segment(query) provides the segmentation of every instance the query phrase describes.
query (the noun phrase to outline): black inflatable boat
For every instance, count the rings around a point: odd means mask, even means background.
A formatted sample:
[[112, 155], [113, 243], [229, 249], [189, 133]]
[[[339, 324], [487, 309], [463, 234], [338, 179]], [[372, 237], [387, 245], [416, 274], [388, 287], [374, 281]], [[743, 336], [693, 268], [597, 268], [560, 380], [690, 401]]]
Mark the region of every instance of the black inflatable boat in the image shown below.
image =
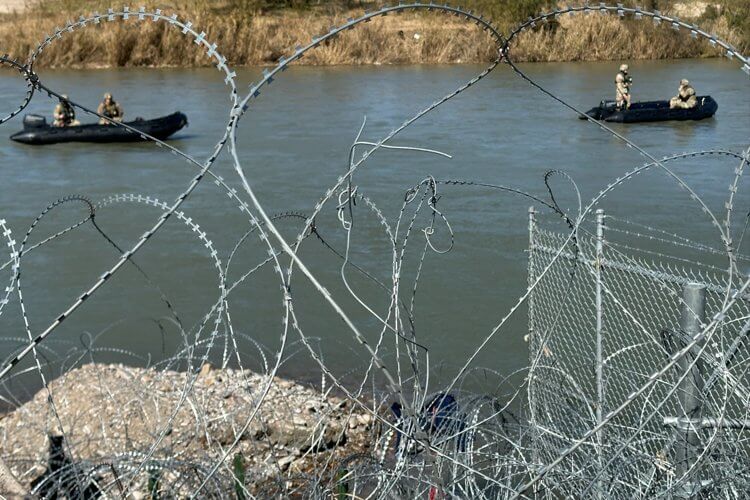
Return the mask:
[[[145, 140], [142, 135], [131, 131], [123, 127], [111, 125], [88, 124], [64, 127], [55, 127], [48, 124], [43, 116], [37, 115], [26, 115], [23, 120], [24, 130], [14, 134], [9, 138], [20, 143], [35, 145], [41, 145], [65, 142], [132, 142]], [[124, 123], [139, 131], [161, 140], [165, 139], [181, 129], [187, 124], [187, 116], [180, 112], [176, 112], [170, 115], [150, 120], [138, 119]]]
[[[601, 121], [627, 123], [678, 120], [699, 120], [713, 116], [719, 107], [716, 102], [711, 96], [699, 96], [698, 105], [690, 109], [670, 109], [669, 101], [650, 101], [633, 103], [628, 110], [621, 110], [616, 107], [615, 101], [602, 101], [599, 106], [593, 108], [586, 112], [587, 116]], [[584, 115], [579, 119], [587, 119]]]

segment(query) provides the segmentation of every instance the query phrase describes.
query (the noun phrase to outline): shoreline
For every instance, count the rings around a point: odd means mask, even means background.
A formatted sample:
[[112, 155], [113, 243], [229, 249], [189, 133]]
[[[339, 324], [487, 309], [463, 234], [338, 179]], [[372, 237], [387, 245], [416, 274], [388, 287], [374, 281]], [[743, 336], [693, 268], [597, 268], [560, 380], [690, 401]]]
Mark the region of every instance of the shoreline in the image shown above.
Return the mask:
[[[357, 63], [305, 64], [294, 64], [290, 66], [348, 68], [377, 67], [382, 66], [389, 67], [430, 66], [481, 66], [487, 63], [482, 61], [463, 61], [457, 62], [426, 63], [422, 62], [397, 63], [391, 62]], [[697, 60], [723, 60], [727, 58], [719, 54], [665, 58], [617, 59], [602, 58], [591, 60], [581, 60], [519, 61], [513, 60], [513, 63], [526, 64], [590, 63], [618, 63], [624, 60], [632, 62], [677, 61], [692, 59]], [[212, 66], [155, 65], [131, 66], [91, 65], [73, 65], [62, 67], [46, 67], [42, 65], [44, 69], [53, 71], [80, 70], [93, 71], [141, 69], [146, 70], [158, 69], [173, 70], [212, 69]], [[270, 63], [265, 63], [233, 65], [234, 69], [245, 70], [255, 68], [272, 68], [276, 64]], [[16, 72], [13, 68], [0, 66], [0, 72], [5, 71]]]
[[[20, 407], [32, 401], [44, 389], [40, 383], [31, 385], [21, 385], [13, 392], [3, 394], [11, 399], [0, 401], [0, 421]], [[274, 378], [299, 386], [314, 392], [320, 392], [321, 380], [322, 373], [316, 370], [310, 370], [288, 369], [282, 366]], [[176, 373], [182, 376], [193, 372], [178, 371], [149, 366], [126, 365], [115, 362], [95, 362], [94, 365], [103, 367], [110, 366], [145, 372], [157, 372], [166, 371]], [[330, 396], [338, 398], [345, 398], [345, 393], [326, 378], [327, 384], [326, 393]], [[354, 378], [350, 379], [338, 377], [340, 381], [348, 388], [360, 384], [361, 380]], [[209, 360], [207, 364], [211, 366], [212, 370], [219, 371], [225, 370], [238, 372], [242, 371], [234, 367], [228, 367], [224, 369], [214, 368]], [[255, 371], [251, 368], [242, 369], [245, 373], [261, 376], [266, 376]], [[55, 381], [66, 376], [67, 372], [54, 375], [48, 382]], [[378, 394], [387, 394], [386, 387], [378, 387]], [[82, 366], [89, 366], [89, 363]]]

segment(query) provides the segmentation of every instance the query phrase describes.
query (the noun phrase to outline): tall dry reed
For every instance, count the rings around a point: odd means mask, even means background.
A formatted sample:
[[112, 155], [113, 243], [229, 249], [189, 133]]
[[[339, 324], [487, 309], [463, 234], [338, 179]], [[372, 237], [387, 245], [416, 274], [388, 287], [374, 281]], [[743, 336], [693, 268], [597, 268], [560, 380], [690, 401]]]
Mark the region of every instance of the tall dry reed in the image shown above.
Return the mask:
[[[456, 18], [438, 14], [410, 13], [379, 19], [347, 32], [307, 55], [300, 63], [318, 65], [347, 64], [392, 64], [485, 62], [494, 57], [494, 49], [487, 35], [474, 25]], [[684, 32], [677, 33], [665, 26], [655, 26], [648, 21], [618, 20], [615, 16], [588, 16], [564, 17], [551, 26], [521, 34], [512, 47], [512, 57], [518, 61], [560, 61], [664, 58], [713, 56], [718, 54], [707, 42], [692, 39]], [[233, 65], [258, 65], [271, 64], [297, 46], [362, 12], [325, 9], [290, 9], [266, 12], [237, 10], [229, 6], [219, 8], [202, 0], [191, 0], [171, 5], [181, 18], [190, 19], [198, 29], [206, 31], [208, 39], [215, 41]], [[95, 25], [64, 37], [47, 49], [37, 63], [42, 67], [202, 66], [210, 63], [195, 44], [187, 44], [180, 32], [165, 23], [118, 21]], [[65, 23], [71, 16], [63, 11], [55, 11], [48, 9], [0, 17], [0, 50], [23, 60], [44, 36]], [[724, 17], [718, 17], [704, 27], [741, 47], [744, 42], [743, 36], [731, 30]]]

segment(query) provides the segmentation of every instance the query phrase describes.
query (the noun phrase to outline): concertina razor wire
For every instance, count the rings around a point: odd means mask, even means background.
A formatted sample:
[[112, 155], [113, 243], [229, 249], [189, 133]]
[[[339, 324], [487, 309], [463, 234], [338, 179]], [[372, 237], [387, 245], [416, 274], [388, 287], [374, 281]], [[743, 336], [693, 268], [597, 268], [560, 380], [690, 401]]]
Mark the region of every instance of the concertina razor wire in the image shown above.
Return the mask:
[[[440, 151], [390, 144], [407, 127], [480, 81], [503, 62], [533, 87], [579, 116], [583, 112], [535, 82], [512, 62], [512, 43], [522, 32], [565, 15], [589, 14], [645, 19], [708, 41], [750, 75], [748, 59], [713, 34], [657, 11], [602, 4], [556, 9], [531, 18], [504, 36], [480, 15], [447, 5], [407, 3], [367, 12], [296, 48], [245, 91], [236, 86], [236, 75], [214, 42], [175, 15], [125, 8], [81, 17], [47, 36], [25, 63], [3, 55], [0, 63], [20, 73], [28, 88], [20, 105], [0, 118], [0, 125], [21, 113], [38, 93], [60, 98], [34, 71], [34, 63], [46, 48], [70, 33], [103, 23], [132, 20], [167, 23], [204, 51], [224, 77], [231, 103], [224, 133], [205, 161], [115, 121], [187, 163], [196, 172], [172, 203], [141, 194], [113, 194], [97, 202], [75, 195], [55, 201], [42, 211], [18, 242], [3, 218], [0, 227], [9, 252], [0, 269], [9, 276], [0, 304], [0, 314], [11, 314], [9, 305], [16, 296], [25, 334], [1, 340], [10, 349], [0, 368], [4, 387], [27, 372], [37, 375], [46, 397], [34, 399], [25, 411], [48, 414], [43, 428], [32, 418], [5, 437], [0, 480], [8, 470], [41, 497], [93, 498], [138, 495], [212, 498], [289, 496], [351, 498], [555, 498], [564, 497], [631, 498], [682, 497], [743, 498], [750, 486], [750, 353], [748, 349], [750, 278], [741, 269], [749, 258], [739, 253], [748, 218], [737, 241], [732, 238], [734, 203], [750, 151], [708, 150], [657, 158], [605, 124], [588, 117], [588, 122], [639, 153], [647, 162], [617, 177], [584, 205], [579, 193], [576, 212], [565, 211], [557, 202], [549, 180], [562, 176], [578, 193], [572, 178], [554, 169], [543, 178], [549, 196], [538, 196], [513, 187], [461, 179], [426, 179], [408, 189], [395, 219], [389, 219], [354, 178], [377, 150], [443, 155]], [[289, 211], [270, 216], [259, 200], [239, 158], [236, 136], [240, 120], [252, 119], [251, 104], [291, 64], [344, 31], [385, 15], [426, 10], [462, 18], [487, 32], [497, 56], [480, 74], [426, 107], [378, 141], [363, 140], [364, 122], [350, 149], [348, 167], [307, 214]], [[460, 186], [501, 191], [530, 201], [528, 286], [444, 387], [429, 386], [429, 351], [417, 337], [415, 301], [427, 254], [450, 252], [455, 238], [449, 217], [438, 208], [441, 189]], [[54, 331], [125, 266], [133, 266], [170, 312], [166, 321], [181, 333], [177, 349], [157, 361], [120, 350], [96, 346], [96, 336], [84, 335], [81, 347], [56, 340]], [[120, 257], [45, 329], [32, 329], [24, 301], [24, 256], [41, 246], [90, 224]], [[218, 290], [215, 301], [196, 325], [185, 325], [170, 300], [134, 258], [170, 218], [187, 228], [215, 269]], [[649, 226], [602, 213], [598, 202], [640, 174], [658, 168], [684, 190], [712, 222], [722, 246], [718, 248]], [[367, 362], [350, 385], [331, 369], [295, 312], [291, 278], [295, 272], [318, 293], [360, 346]], [[529, 314], [529, 361], [521, 382], [501, 398], [463, 389], [476, 358], [524, 306]], [[228, 298], [263, 268], [271, 268], [279, 281], [282, 317], [278, 348], [271, 351], [233, 325]], [[208, 231], [197, 224], [183, 206], [206, 176], [226, 193], [246, 222], [229, 255], [223, 260]], [[714, 213], [690, 185], [668, 167], [673, 160], [711, 156], [737, 162], [723, 214]], [[374, 343], [300, 256], [301, 245], [310, 239], [341, 260], [341, 280], [350, 298], [367, 311], [380, 329]], [[363, 211], [378, 222], [389, 243], [390, 281], [379, 280], [350, 258], [354, 214]], [[125, 204], [139, 204], [157, 214], [151, 226], [128, 248], [117, 244], [96, 222], [109, 208]], [[98, 428], [72, 432], [66, 403], [55, 395], [64, 389], [91, 393]], [[286, 358], [307, 355], [323, 374], [320, 392], [276, 377]], [[83, 204], [88, 215], [31, 245], [32, 233], [48, 213]], [[260, 244], [268, 255], [233, 279], [227, 278], [238, 251], [252, 240]], [[332, 205], [347, 244], [339, 249], [315, 225]], [[350, 281], [355, 274], [374, 282], [387, 298], [386, 308], [371, 306]], [[241, 191], [211, 169], [222, 153], [230, 154]], [[8, 450], [32, 436], [45, 444], [44, 455], [23, 456]], [[411, 283], [404, 281], [407, 250], [417, 244], [417, 272]], [[105, 351], [129, 364], [145, 364], [149, 370], [93, 363]], [[279, 227], [289, 220], [303, 223], [294, 238], [285, 237]], [[72, 377], [48, 380], [53, 365]], [[675, 248], [690, 249], [692, 258], [674, 257]], [[212, 371], [208, 362], [218, 354], [222, 371]], [[79, 111], [101, 118], [95, 111], [71, 101]], [[439, 231], [448, 235], [449, 244], [437, 243]], [[247, 370], [250, 359], [263, 370]], [[399, 355], [385, 356], [387, 344]], [[380, 387], [367, 387], [377, 376]]]

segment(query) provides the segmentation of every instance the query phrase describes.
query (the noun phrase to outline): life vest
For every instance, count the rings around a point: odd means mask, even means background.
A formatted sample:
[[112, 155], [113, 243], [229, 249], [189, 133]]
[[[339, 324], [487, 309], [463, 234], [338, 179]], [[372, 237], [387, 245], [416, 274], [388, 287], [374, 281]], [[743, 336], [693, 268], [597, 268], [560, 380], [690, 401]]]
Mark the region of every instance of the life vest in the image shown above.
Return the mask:
[[61, 102], [61, 113], [63, 116], [63, 121], [70, 122], [74, 120], [75, 116], [75, 112], [72, 106], [67, 102]]
[[618, 84], [622, 83], [623, 84], [628, 85], [632, 82], [631, 81], [630, 77], [625, 73], [621, 71], [619, 71], [616, 76], [615, 79], [615, 83]]
[[65, 101], [60, 101], [57, 105], [54, 111], [54, 124], [58, 126], [67, 125], [72, 123], [75, 119], [75, 111], [69, 103]]
[[103, 112], [102, 114], [108, 118], [116, 118], [120, 116], [120, 113], [117, 105], [115, 101], [112, 101], [109, 105], [105, 104], [103, 106]]
[[695, 96], [695, 92], [693, 88], [691, 86], [687, 86], [685, 87], [680, 89], [678, 96], [683, 102], [687, 102], [690, 98]]

